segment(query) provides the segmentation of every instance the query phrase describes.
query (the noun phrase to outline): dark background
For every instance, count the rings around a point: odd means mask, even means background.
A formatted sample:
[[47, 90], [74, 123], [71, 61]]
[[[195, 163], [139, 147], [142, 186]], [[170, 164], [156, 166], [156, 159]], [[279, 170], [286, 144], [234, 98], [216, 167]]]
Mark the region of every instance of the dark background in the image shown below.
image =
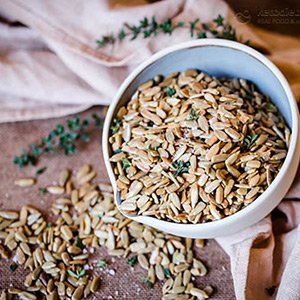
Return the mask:
[[[300, 37], [300, 0], [286, 0], [282, 1], [278, 0], [255, 0], [251, 1], [247, 0], [225, 0], [237, 14], [239, 12], [244, 13], [248, 11], [251, 17], [251, 21], [248, 23], [250, 24], [264, 28], [270, 30], [275, 31], [286, 34]], [[265, 9], [271, 16], [260, 18], [259, 13]], [[282, 12], [283, 9], [284, 16], [274, 16], [275, 10]], [[294, 16], [290, 16], [288, 15], [294, 13]], [[265, 24], [265, 22], [269, 22], [271, 24]]]

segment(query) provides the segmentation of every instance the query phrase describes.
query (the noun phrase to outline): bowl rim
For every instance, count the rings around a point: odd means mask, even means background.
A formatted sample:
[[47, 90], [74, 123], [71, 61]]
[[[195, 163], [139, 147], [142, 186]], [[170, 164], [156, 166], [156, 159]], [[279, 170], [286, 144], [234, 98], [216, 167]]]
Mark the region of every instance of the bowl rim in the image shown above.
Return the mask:
[[[159, 51], [151, 56], [137, 67], [128, 75], [119, 88], [111, 103], [107, 112], [103, 128], [102, 143], [103, 156], [105, 164], [114, 192], [115, 203], [118, 206], [116, 199], [117, 190], [116, 185], [116, 179], [109, 158], [109, 133], [111, 121], [113, 117], [115, 109], [122, 95], [129, 86], [143, 70], [157, 60], [173, 52], [189, 48], [212, 46], [220, 46], [237, 50], [250, 55], [268, 68], [278, 80], [282, 87], [287, 97], [291, 112], [292, 123], [291, 126], [291, 138], [286, 158], [279, 172], [271, 184], [257, 199], [247, 206], [235, 213], [222, 219], [206, 223], [191, 224], [189, 223], [176, 223], [172, 221], [161, 220], [154, 217], [141, 215], [135, 216], [128, 215], [120, 210], [122, 214], [129, 218], [138, 222], [145, 218], [153, 220], [157, 226], [174, 226], [177, 230], [184, 231], [188, 230], [191, 232], [213, 230], [228, 225], [233, 224], [237, 221], [243, 219], [250, 211], [258, 208], [271, 194], [277, 186], [285, 177], [294, 158], [294, 153], [296, 152], [297, 142], [299, 135], [299, 115], [297, 103], [289, 85], [286, 79], [280, 70], [265, 56], [249, 46], [233, 41], [222, 39], [215, 39], [205, 38], [207, 39], [193, 40], [177, 44]], [[270, 211], [279, 204], [277, 203]], [[288, 189], [292, 183], [290, 181]]]

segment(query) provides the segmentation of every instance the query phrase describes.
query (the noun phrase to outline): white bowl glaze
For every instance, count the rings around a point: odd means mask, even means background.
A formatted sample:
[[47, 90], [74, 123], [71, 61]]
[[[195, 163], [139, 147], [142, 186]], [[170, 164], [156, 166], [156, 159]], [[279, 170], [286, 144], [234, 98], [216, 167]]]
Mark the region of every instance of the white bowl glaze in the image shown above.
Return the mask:
[[218, 39], [202, 39], [178, 44], [157, 53], [139, 66], [128, 76], [120, 87], [109, 108], [105, 121], [103, 133], [103, 154], [106, 167], [114, 192], [116, 205], [119, 206], [120, 201], [116, 187], [116, 181], [109, 158], [111, 149], [108, 141], [111, 122], [119, 107], [128, 101], [136, 88], [142, 83], [159, 74], [166, 75], [174, 71], [181, 71], [188, 68], [196, 68], [215, 76], [238, 77], [253, 81], [263, 93], [269, 96], [279, 109], [285, 118], [292, 132], [287, 156], [280, 171], [269, 187], [251, 204], [233, 215], [220, 220], [202, 224], [179, 224], [146, 216], [125, 216], [136, 221], [178, 236], [197, 238], [215, 238], [235, 233], [261, 220], [275, 208], [286, 194], [293, 180], [297, 170], [300, 152], [299, 143], [299, 124], [298, 107], [287, 81], [277, 67], [264, 56], [252, 48], [236, 42]]

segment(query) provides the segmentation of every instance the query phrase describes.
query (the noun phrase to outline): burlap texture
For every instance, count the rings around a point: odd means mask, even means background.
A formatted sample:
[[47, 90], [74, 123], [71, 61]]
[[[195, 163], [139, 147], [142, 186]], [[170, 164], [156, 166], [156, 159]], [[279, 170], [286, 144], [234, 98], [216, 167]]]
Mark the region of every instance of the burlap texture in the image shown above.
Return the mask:
[[[13, 156], [20, 153], [22, 148], [44, 136], [57, 124], [63, 124], [67, 118], [59, 118], [50, 120], [22, 122], [11, 124], [0, 124], [0, 131], [0, 204], [0, 209], [7, 209], [18, 210], [25, 204], [30, 204], [40, 209], [45, 215], [49, 216], [49, 209], [54, 198], [52, 195], [41, 195], [38, 189], [56, 181], [60, 170], [67, 168], [75, 170], [85, 163], [92, 164], [98, 175], [98, 181], [105, 182], [109, 181], [105, 168], [101, 151], [101, 130], [93, 129], [90, 133], [91, 140], [86, 144], [80, 144], [76, 154], [67, 157], [60, 153], [45, 155], [38, 161], [38, 167], [27, 167], [21, 170], [12, 163]], [[105, 249], [99, 247], [94, 259], [105, 259], [108, 264], [107, 269], [112, 269], [116, 271], [114, 276], [107, 274], [107, 271], [95, 270], [102, 278], [101, 289], [90, 299], [161, 299], [161, 284], [157, 283], [152, 290], [142, 283], [142, 279], [146, 276], [146, 272], [137, 265], [133, 268], [129, 267], [123, 258], [114, 258], [107, 256]], [[213, 299], [231, 300], [235, 299], [231, 274], [229, 258], [215, 241], [209, 240], [199, 254], [208, 267], [209, 271], [208, 275], [196, 281], [195, 285], [210, 284], [216, 289]], [[8, 270], [12, 260], [0, 259], [0, 290], [13, 286], [22, 288], [25, 275], [29, 272], [19, 267], [13, 274]], [[34, 176], [36, 169], [46, 166], [47, 170], [38, 177], [38, 182], [35, 186], [27, 188], [14, 187], [14, 180], [26, 176]], [[95, 108], [79, 115], [83, 118], [100, 109]]]

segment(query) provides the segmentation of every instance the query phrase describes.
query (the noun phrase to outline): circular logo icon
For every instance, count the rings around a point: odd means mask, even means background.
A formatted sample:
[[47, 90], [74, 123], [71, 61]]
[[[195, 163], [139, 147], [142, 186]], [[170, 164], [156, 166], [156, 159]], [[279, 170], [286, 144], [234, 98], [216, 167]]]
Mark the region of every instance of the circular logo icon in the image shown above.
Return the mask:
[[251, 21], [251, 16], [249, 10], [245, 10], [242, 12], [237, 12], [235, 15], [235, 16], [239, 22], [247, 24], [248, 23]]

